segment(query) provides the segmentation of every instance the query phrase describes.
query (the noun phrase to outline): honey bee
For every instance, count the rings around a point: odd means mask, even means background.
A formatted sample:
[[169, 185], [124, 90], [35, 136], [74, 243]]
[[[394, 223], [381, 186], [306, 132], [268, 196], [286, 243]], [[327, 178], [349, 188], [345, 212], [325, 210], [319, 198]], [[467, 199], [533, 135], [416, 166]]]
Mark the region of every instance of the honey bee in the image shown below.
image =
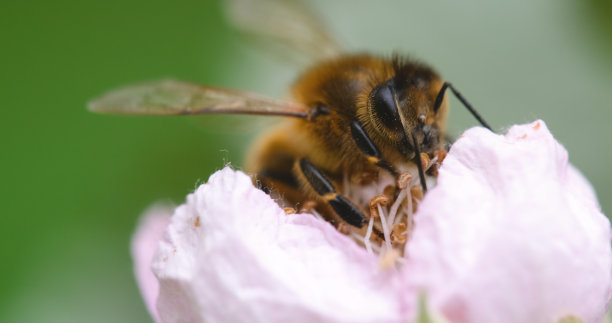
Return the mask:
[[[245, 163], [245, 171], [254, 175], [255, 181], [264, 191], [282, 196], [288, 206], [304, 205], [308, 201], [315, 201], [316, 209], [335, 225], [346, 223], [358, 230], [368, 226], [372, 231], [372, 218], [377, 206], [367, 206], [346, 195], [351, 181], [364, 185], [376, 181], [383, 173], [397, 181], [410, 167], [416, 167], [421, 190], [425, 192], [427, 188], [425, 180], [427, 165], [423, 165], [423, 156], [431, 156], [443, 147], [448, 107], [446, 89], [450, 90], [486, 128], [490, 128], [459, 92], [427, 64], [397, 55], [386, 57], [367, 54], [344, 54], [336, 50], [337, 46], [314, 16], [308, 16], [301, 8], [288, 6], [294, 2], [277, 2], [285, 14], [284, 19], [274, 21], [278, 24], [300, 23], [301, 29], [308, 31], [296, 36], [271, 35], [294, 48], [310, 44], [310, 51], [324, 57], [301, 75], [291, 89], [292, 100], [279, 100], [252, 93], [217, 88], [173, 80], [166, 80], [128, 86], [111, 92], [89, 103], [89, 110], [104, 113], [162, 115], [245, 114], [286, 117], [283, 121], [262, 135], [254, 144]], [[248, 22], [244, 28], [261, 28], [270, 20], [256, 10], [263, 4], [269, 5], [275, 1], [260, 0], [252, 9], [242, 8], [238, 15], [239, 23]], [[263, 35], [284, 30], [283, 26], [272, 26], [269, 30], [257, 31]], [[388, 240], [390, 235], [386, 236], [374, 228], [382, 240]], [[397, 193], [390, 193], [392, 200], [397, 198]], [[241, 5], [254, 3], [240, 0]]]

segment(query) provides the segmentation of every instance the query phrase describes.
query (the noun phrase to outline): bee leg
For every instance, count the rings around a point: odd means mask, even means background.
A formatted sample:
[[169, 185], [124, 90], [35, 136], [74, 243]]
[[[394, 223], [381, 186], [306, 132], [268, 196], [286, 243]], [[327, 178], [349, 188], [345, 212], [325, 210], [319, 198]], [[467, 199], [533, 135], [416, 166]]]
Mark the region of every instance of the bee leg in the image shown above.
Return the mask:
[[349, 224], [358, 228], [362, 228], [367, 223], [367, 219], [361, 210], [356, 206], [346, 197], [336, 192], [333, 186], [327, 178], [311, 163], [305, 158], [299, 159], [299, 168], [307, 181], [315, 192], [326, 201], [337, 214], [345, 221]]
[[423, 163], [421, 159], [421, 155], [419, 147], [414, 133], [412, 133], [412, 137], [413, 147], [414, 147], [416, 156], [415, 157], [415, 162], [417, 166], [419, 177], [419, 178], [422, 188], [423, 193], [427, 193], [427, 186], [425, 178]]
[[390, 173], [396, 178], [400, 175], [395, 168], [385, 160], [381, 159], [381, 155], [379, 150], [367, 134], [359, 122], [356, 120], [351, 123], [350, 128], [352, 137], [359, 148], [367, 157], [368, 161], [377, 166], [386, 170]]
[[445, 82], [439, 92], [436, 98], [434, 105], [434, 114], [438, 111], [442, 103], [446, 89], [450, 88], [452, 92], [462, 103], [468, 110], [477, 120], [482, 126], [492, 131], [491, 127], [488, 124], [472, 106], [463, 96], [458, 90], [456, 90], [450, 82]]

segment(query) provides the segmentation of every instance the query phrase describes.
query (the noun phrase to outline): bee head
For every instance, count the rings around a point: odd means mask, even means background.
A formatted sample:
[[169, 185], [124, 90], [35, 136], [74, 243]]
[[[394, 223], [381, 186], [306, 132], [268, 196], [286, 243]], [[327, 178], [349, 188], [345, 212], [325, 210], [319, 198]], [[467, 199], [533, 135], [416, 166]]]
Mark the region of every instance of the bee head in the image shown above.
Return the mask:
[[406, 155], [410, 155], [414, 150], [414, 141], [418, 144], [421, 151], [429, 153], [438, 148], [440, 141], [441, 131], [446, 115], [446, 105], [434, 112], [434, 105], [437, 94], [442, 83], [433, 72], [427, 73], [413, 69], [411, 73], [396, 73], [395, 77], [379, 84], [372, 89], [368, 98], [368, 110], [371, 122], [378, 133], [397, 145], [399, 151]]

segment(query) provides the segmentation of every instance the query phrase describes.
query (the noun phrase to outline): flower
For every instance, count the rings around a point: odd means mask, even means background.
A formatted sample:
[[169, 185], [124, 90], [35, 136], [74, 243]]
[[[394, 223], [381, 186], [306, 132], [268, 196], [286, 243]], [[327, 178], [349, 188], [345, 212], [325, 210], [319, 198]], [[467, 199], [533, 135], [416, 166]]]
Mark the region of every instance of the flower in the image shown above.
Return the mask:
[[590, 185], [568, 162], [567, 152], [552, 136], [541, 120], [528, 125], [512, 127], [505, 137], [495, 135], [481, 128], [470, 129], [456, 142], [440, 171], [437, 187], [431, 191], [420, 207], [415, 219], [416, 227], [412, 240], [407, 246], [408, 262], [403, 270], [413, 287], [426, 288], [429, 304], [453, 322], [555, 322], [569, 315], [579, 317], [585, 322], [601, 322], [611, 295], [612, 256], [610, 246], [610, 225], [608, 219], [602, 214]]
[[133, 238], [131, 249], [135, 264], [134, 269], [137, 282], [141, 290], [145, 304], [147, 308], [156, 321], [160, 321], [157, 313], [156, 302], [159, 292], [159, 284], [151, 269], [151, 263], [157, 247], [157, 243], [163, 236], [164, 231], [168, 226], [173, 209], [165, 205], [155, 204], [145, 211], [146, 216], [142, 218], [138, 225], [138, 229]]
[[[469, 129], [453, 146], [439, 171], [438, 183], [426, 195], [414, 217], [415, 226], [398, 264], [380, 267], [380, 257], [364, 248], [326, 222], [310, 214], [286, 214], [270, 197], [254, 187], [246, 174], [226, 168], [212, 175], [208, 182], [187, 197], [187, 202], [176, 209], [161, 239], [158, 221], [145, 219], [133, 241], [138, 280], [146, 302], [157, 297], [157, 307], [148, 307], [156, 320], [166, 322], [286, 322], [407, 322], [430, 316], [447, 322], [554, 322], [576, 318], [586, 322], [601, 322], [612, 295], [612, 259], [610, 223], [601, 212], [591, 187], [567, 161], [567, 152], [554, 139], [541, 120], [531, 124], [512, 127], [505, 137], [480, 128]], [[151, 266], [157, 282], [144, 270], [151, 258], [149, 246], [158, 245]]]

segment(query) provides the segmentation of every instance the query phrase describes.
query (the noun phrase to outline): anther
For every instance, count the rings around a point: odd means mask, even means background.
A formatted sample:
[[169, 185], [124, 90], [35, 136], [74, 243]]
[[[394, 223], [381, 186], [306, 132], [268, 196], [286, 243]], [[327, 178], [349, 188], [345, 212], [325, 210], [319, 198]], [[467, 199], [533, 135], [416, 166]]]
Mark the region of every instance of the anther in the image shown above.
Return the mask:
[[375, 218], [379, 218], [380, 214], [379, 215], [378, 207], [379, 205], [384, 206], [388, 204], [390, 200], [386, 195], [376, 195], [369, 201], [370, 215], [371, 216]]
[[445, 150], [435, 150], [433, 153], [436, 158], [436, 160], [438, 164], [442, 164], [443, 161], [447, 155], [447, 151]]
[[406, 242], [408, 237], [407, 227], [406, 223], [401, 222], [394, 225], [393, 226], [391, 232], [391, 240], [393, 243], [397, 243], [402, 244]]
[[430, 166], [431, 159], [430, 158], [426, 153], [420, 153], [421, 162], [423, 169], [424, 170], [426, 171]]
[[398, 176], [397, 183], [398, 188], [403, 189], [407, 188], [409, 185], [412, 178], [412, 174], [409, 172], [405, 172], [403, 173], [402, 173]]

